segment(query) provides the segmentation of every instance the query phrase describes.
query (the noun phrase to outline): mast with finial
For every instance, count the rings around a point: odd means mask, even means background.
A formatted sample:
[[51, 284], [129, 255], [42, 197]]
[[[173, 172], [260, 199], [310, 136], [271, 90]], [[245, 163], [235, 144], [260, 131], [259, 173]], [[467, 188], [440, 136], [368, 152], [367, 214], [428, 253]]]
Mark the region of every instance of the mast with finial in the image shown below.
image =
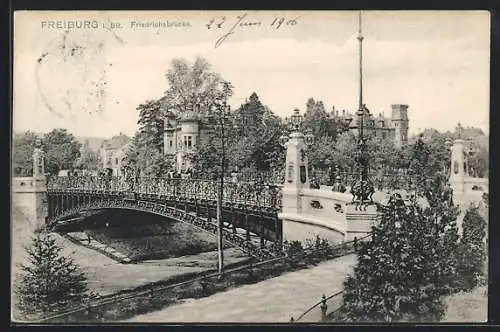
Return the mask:
[[363, 78], [362, 55], [362, 43], [364, 38], [362, 34], [362, 14], [360, 10], [358, 18], [358, 34], [357, 38], [359, 42], [359, 102], [357, 114], [358, 118], [358, 150], [356, 159], [359, 167], [359, 178], [353, 181], [351, 192], [353, 195], [353, 201], [357, 201], [359, 204], [366, 205], [373, 203], [372, 196], [374, 192], [374, 187], [368, 177], [369, 160], [369, 156], [367, 152], [366, 141], [363, 132], [365, 109], [363, 102]]
[[362, 13], [360, 10], [358, 18], [358, 34], [357, 38], [359, 42], [359, 105], [358, 109], [361, 110], [363, 109], [363, 77], [362, 56], [362, 50], [363, 52], [362, 43], [364, 38], [362, 34]]

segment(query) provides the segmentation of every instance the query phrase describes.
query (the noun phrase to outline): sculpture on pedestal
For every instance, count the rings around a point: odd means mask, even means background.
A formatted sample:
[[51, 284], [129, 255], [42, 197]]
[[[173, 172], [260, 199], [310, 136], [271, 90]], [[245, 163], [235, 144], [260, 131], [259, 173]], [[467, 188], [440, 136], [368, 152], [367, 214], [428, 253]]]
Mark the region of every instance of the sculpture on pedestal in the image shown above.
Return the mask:
[[33, 177], [36, 178], [45, 176], [44, 163], [44, 158], [45, 154], [41, 147], [42, 147], [41, 140], [37, 139], [35, 143], [35, 146], [33, 154]]

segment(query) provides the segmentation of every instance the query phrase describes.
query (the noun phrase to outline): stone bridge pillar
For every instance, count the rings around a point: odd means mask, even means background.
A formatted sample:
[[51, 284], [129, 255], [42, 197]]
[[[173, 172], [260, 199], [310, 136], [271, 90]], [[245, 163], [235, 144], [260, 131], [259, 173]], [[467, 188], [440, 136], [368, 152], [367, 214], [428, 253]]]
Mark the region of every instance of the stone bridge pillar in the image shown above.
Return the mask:
[[33, 177], [23, 177], [13, 178], [12, 187], [12, 206], [20, 210], [27, 218], [31, 228], [33, 230], [43, 225], [47, 216], [47, 185], [44, 167], [44, 153], [41, 148], [41, 142], [37, 140], [33, 154]]
[[451, 151], [451, 162], [450, 183], [452, 187], [454, 193], [459, 195], [464, 193], [465, 173], [464, 147], [464, 140], [460, 139], [456, 139], [453, 144]]
[[285, 169], [285, 182], [283, 187], [282, 210], [285, 213], [301, 213], [302, 209], [301, 194], [303, 189], [309, 187], [308, 163], [305, 149], [304, 136], [301, 132], [295, 131], [290, 135], [290, 139], [285, 146], [287, 150]]

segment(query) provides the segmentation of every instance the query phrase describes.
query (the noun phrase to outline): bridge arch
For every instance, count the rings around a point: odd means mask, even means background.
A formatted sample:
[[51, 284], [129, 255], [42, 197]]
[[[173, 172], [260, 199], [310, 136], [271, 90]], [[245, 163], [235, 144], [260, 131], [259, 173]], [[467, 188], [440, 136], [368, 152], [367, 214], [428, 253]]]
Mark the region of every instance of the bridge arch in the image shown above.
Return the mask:
[[[188, 212], [180, 209], [156, 202], [136, 200], [111, 199], [103, 199], [101, 200], [96, 200], [82, 204], [67, 210], [48, 220], [48, 227], [55, 227], [59, 223], [82, 212], [92, 210], [106, 210], [113, 209], [139, 211], [164, 217], [174, 221], [185, 223], [216, 238], [218, 229], [217, 225], [206, 220], [193, 212]], [[224, 240], [253, 257], [259, 260], [265, 260], [275, 257], [276, 253], [264, 248], [259, 247], [238, 234], [235, 234], [223, 228], [222, 232]]]

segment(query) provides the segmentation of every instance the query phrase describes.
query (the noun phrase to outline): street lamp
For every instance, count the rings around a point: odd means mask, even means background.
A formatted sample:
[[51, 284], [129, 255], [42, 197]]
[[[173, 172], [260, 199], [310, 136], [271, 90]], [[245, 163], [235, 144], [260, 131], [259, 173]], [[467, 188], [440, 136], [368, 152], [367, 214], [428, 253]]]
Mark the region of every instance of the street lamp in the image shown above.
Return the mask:
[[[222, 277], [224, 265], [223, 242], [223, 236], [222, 232], [223, 228], [222, 211], [222, 206], [224, 183], [225, 165], [226, 161], [225, 150], [225, 126], [231, 118], [230, 106], [224, 101], [217, 100], [212, 106], [213, 111], [217, 112], [218, 118], [215, 126], [220, 131], [221, 143], [221, 164], [219, 176], [217, 204], [217, 225], [218, 259], [218, 269], [219, 277]], [[233, 128], [237, 129], [237, 125], [233, 120]]]
[[[286, 117], [285, 122], [286, 126], [291, 129], [291, 134], [301, 134], [300, 127], [303, 121], [303, 117], [298, 109], [295, 109], [291, 117], [290, 118]], [[313, 146], [315, 138], [311, 128], [307, 128], [304, 137], [304, 142], [307, 147]], [[288, 136], [285, 131], [279, 138], [279, 144], [284, 147], [289, 140], [289, 134]]]

